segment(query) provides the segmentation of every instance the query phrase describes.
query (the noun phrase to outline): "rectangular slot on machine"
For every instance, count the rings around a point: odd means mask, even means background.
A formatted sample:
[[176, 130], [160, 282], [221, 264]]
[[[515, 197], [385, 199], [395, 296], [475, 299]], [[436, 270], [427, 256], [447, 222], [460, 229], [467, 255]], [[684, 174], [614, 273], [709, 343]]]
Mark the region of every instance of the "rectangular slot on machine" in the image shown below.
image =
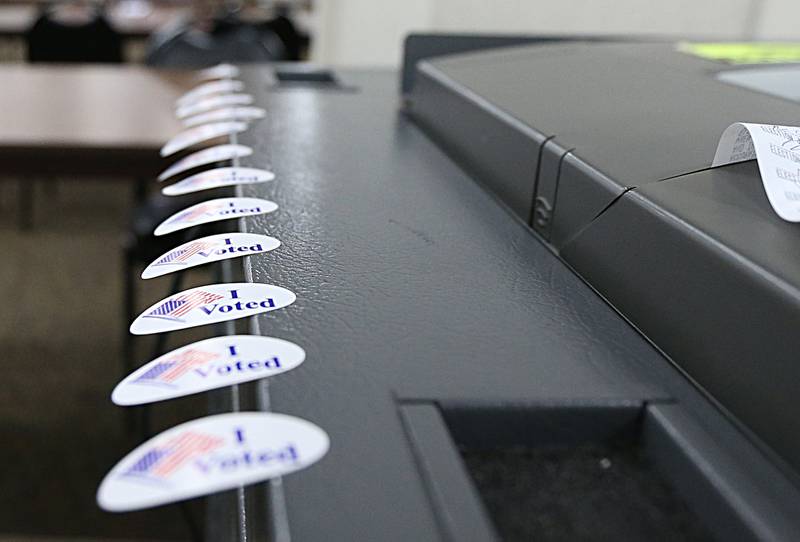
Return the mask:
[[279, 84], [284, 85], [300, 85], [336, 87], [341, 85], [332, 70], [325, 69], [276, 69], [274, 73]]
[[654, 457], [644, 430], [646, 407], [641, 403], [632, 402], [613, 405], [577, 406], [440, 405], [403, 407], [407, 426], [433, 497], [448, 518], [473, 507], [472, 516], [483, 515], [487, 530], [503, 540], [708, 540], [712, 537], [707, 528], [705, 514], [695, 513], [682, 492], [674, 486]]

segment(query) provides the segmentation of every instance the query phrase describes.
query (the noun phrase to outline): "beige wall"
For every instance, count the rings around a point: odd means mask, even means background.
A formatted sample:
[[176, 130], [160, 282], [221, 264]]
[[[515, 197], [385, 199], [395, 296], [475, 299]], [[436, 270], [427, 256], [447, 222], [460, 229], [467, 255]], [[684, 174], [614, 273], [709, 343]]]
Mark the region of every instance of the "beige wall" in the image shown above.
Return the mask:
[[712, 39], [800, 39], [800, 0], [468, 0], [315, 0], [314, 28], [315, 38], [312, 48], [312, 60], [328, 64], [347, 66], [395, 66], [399, 63], [402, 38], [411, 31], [454, 31], [554, 34], [625, 34], [707, 38]]

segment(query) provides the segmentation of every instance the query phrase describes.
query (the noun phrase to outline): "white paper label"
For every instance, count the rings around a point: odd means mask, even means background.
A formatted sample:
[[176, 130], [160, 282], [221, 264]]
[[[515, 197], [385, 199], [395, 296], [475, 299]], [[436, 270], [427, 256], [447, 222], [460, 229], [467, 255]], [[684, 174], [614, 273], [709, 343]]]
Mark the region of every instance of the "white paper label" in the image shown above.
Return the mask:
[[159, 257], [144, 269], [141, 279], [149, 279], [212, 262], [268, 252], [279, 247], [281, 243], [276, 238], [259, 234], [234, 232], [208, 236], [185, 243]]
[[231, 79], [239, 76], [240, 72], [239, 68], [233, 65], [225, 63], [223, 63], [203, 70], [198, 73], [198, 78], [202, 80], [223, 79]]
[[190, 127], [212, 122], [233, 121], [250, 121], [266, 117], [266, 111], [260, 107], [250, 106], [241, 106], [239, 107], [229, 107], [218, 109], [203, 113], [183, 119], [182, 122], [186, 127]]
[[248, 125], [242, 122], [219, 122], [193, 127], [177, 135], [164, 145], [160, 151], [161, 156], [165, 157], [181, 151], [205, 141], [234, 134], [243, 132], [247, 129]]
[[212, 147], [198, 151], [183, 158], [177, 161], [158, 176], [158, 181], [161, 182], [173, 176], [198, 167], [218, 162], [251, 155], [253, 151], [250, 147], [236, 144], [226, 144]]
[[230, 489], [285, 475], [310, 466], [325, 455], [330, 445], [328, 435], [315, 424], [299, 418], [282, 414], [255, 412], [241, 412], [215, 415], [184, 423], [162, 433], [138, 447], [121, 460], [107, 475], [98, 489], [97, 502], [104, 510], [116, 512], [137, 510]]
[[305, 360], [305, 352], [301, 347], [291, 342], [275, 338], [250, 335], [234, 335], [210, 338], [190, 344], [167, 353], [141, 367], [121, 381], [112, 392], [112, 400], [115, 404], [124, 406], [144, 404], [165, 400], [268, 377], [292, 370]]
[[274, 211], [279, 207], [273, 202], [257, 198], [228, 197], [210, 200], [191, 206], [171, 216], [161, 223], [153, 232], [156, 237], [198, 225], [228, 219], [269, 213]]
[[235, 80], [219, 80], [204, 83], [196, 87], [185, 94], [177, 100], [176, 105], [180, 107], [209, 96], [217, 94], [236, 93], [244, 90], [244, 85], [241, 81]]
[[246, 317], [283, 308], [293, 303], [297, 297], [289, 290], [276, 286], [257, 283], [229, 283], [203, 286], [190, 289], [173, 295], [152, 305], [133, 321], [130, 327], [130, 332], [135, 335], [142, 335], [172, 331]]
[[770, 203], [775, 211], [782, 219], [792, 222], [800, 222], [800, 127], [744, 123], [735, 123], [728, 127], [722, 134], [712, 165], [713, 167], [756, 159], [764, 188]]
[[228, 94], [224, 95], [208, 97], [184, 106], [179, 107], [176, 111], [176, 116], [180, 119], [215, 109], [223, 107], [243, 105], [249, 105], [253, 103], [253, 97], [248, 94]]
[[232, 167], [226, 167], [203, 171], [162, 189], [163, 195], [173, 196], [226, 186], [263, 183], [274, 180], [275, 175], [268, 171], [254, 168]]

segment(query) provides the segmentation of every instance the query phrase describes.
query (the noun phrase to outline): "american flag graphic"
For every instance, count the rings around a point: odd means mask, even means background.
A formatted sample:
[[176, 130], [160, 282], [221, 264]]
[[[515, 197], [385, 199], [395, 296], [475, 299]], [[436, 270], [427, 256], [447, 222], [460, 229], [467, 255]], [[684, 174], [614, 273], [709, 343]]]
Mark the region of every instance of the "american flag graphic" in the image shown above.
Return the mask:
[[205, 203], [179, 214], [169, 221], [169, 223], [178, 223], [193, 220], [200, 217], [205, 214], [215, 211], [224, 207], [225, 203]]
[[184, 248], [172, 251], [152, 264], [155, 266], [164, 265], [173, 265], [182, 264], [192, 256], [198, 253], [215, 247], [217, 245], [213, 242], [197, 241]]
[[162, 479], [167, 477], [179, 469], [188, 462], [200, 455], [210, 452], [224, 444], [223, 438], [192, 431], [188, 431], [171, 439], [162, 446], [156, 447], [147, 452], [131, 467], [122, 474], [126, 476], [136, 476], [153, 477]]
[[216, 353], [208, 352], [200, 350], [191, 349], [160, 362], [152, 367], [133, 381], [134, 383], [168, 385], [167, 386], [194, 368], [205, 364], [219, 357]]
[[206, 174], [197, 176], [193, 178], [187, 179], [181, 182], [182, 185], [192, 187], [209, 182], [220, 182], [228, 177], [228, 173], [212, 172], [205, 172]]
[[196, 308], [208, 304], [223, 298], [223, 296], [216, 294], [199, 290], [189, 293], [184, 293], [173, 297], [164, 302], [143, 317], [160, 318], [170, 320], [183, 321], [179, 318]]

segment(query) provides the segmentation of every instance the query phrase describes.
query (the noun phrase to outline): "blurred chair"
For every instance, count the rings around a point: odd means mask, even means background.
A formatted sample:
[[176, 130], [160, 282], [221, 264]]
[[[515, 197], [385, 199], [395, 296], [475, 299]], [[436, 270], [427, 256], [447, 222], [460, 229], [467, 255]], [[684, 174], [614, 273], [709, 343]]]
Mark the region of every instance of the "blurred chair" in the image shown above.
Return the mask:
[[45, 7], [26, 35], [28, 62], [77, 63], [119, 63], [123, 61], [123, 43], [122, 36], [116, 32], [105, 17], [101, 9], [87, 5], [78, 11], [68, 15], [59, 13], [59, 7]]
[[301, 55], [308, 47], [308, 36], [302, 35], [289, 17], [283, 13], [279, 13], [276, 17], [259, 25], [274, 32], [281, 40], [285, 49], [287, 61], [297, 61], [301, 60]]
[[283, 41], [276, 31], [266, 26], [246, 23], [233, 19], [225, 18], [217, 21], [212, 31], [202, 32], [190, 27], [178, 28], [170, 35], [161, 35], [154, 38], [146, 54], [146, 63], [151, 66], [166, 67], [201, 68], [225, 62], [240, 63], [269, 62], [290, 60], [287, 49]]

